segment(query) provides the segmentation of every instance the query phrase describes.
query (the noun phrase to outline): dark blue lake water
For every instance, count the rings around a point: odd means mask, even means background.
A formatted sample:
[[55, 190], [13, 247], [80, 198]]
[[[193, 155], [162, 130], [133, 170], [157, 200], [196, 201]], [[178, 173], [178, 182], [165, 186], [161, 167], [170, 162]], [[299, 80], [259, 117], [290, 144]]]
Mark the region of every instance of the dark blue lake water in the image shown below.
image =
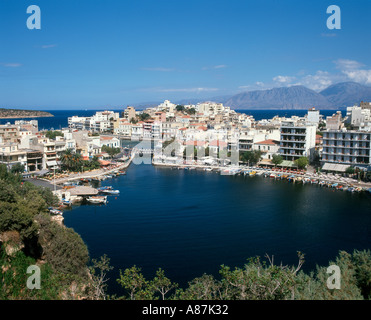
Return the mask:
[[243, 266], [247, 258], [254, 256], [274, 255], [276, 263], [297, 264], [297, 250], [307, 254], [304, 269], [308, 271], [314, 269], [316, 264], [325, 265], [338, 254], [338, 250], [371, 249], [371, 196], [367, 194], [353, 194], [310, 185], [298, 185], [283, 181], [275, 181], [262, 177], [222, 176], [214, 172], [173, 170], [145, 165], [131, 164], [126, 175], [104, 181], [102, 185], [111, 185], [120, 191], [120, 196], [110, 196], [107, 206], [81, 206], [64, 213], [65, 225], [72, 228], [81, 235], [88, 247], [92, 258], [97, 258], [104, 254], [108, 255], [114, 268], [110, 275], [109, 292], [123, 295], [123, 291], [115, 281], [119, 275], [119, 270], [136, 265], [141, 268], [146, 278], [152, 278], [159, 266], [166, 271], [167, 276], [184, 287], [188, 281], [205, 273], [217, 276], [221, 265]]

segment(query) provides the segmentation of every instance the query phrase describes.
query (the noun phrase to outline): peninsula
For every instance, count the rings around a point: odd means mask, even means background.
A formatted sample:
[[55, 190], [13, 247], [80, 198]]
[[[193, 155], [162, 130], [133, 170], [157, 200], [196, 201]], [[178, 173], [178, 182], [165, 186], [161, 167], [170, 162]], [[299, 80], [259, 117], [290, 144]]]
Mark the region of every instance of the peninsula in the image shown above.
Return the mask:
[[0, 119], [13, 118], [26, 118], [47, 117], [55, 117], [51, 113], [43, 111], [29, 110], [12, 109], [0, 108]]

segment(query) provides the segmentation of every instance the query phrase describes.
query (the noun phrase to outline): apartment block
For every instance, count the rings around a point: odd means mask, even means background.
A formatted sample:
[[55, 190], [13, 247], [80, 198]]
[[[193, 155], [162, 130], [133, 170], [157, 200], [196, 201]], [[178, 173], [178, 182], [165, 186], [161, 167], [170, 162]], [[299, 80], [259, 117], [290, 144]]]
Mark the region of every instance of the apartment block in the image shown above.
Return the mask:
[[323, 140], [322, 163], [330, 163], [343, 164], [363, 167], [367, 167], [371, 162], [371, 149], [370, 144], [371, 136], [371, 132], [361, 131], [348, 131], [344, 129], [342, 130], [329, 130], [323, 133]]
[[310, 159], [313, 157], [315, 148], [316, 134], [316, 126], [308, 125], [292, 120], [290, 121], [283, 121], [281, 124], [280, 153], [284, 160], [294, 161], [301, 157], [307, 157]]

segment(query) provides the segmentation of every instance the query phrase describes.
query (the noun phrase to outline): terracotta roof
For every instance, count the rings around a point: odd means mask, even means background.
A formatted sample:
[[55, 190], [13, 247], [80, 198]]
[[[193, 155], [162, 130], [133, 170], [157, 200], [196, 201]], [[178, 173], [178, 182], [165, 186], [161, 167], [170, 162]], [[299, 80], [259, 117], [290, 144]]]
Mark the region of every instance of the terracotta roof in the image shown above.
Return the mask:
[[228, 145], [226, 142], [218, 140], [211, 140], [213, 141], [209, 142], [209, 145], [212, 146], [217, 146], [221, 147], [225, 146], [224, 147]]
[[201, 126], [196, 129], [200, 130], [207, 131], [207, 127], [203, 126]]
[[256, 143], [256, 144], [267, 145], [277, 145], [280, 143], [277, 141], [272, 139], [268, 139], [268, 140], [261, 141]]
[[192, 140], [188, 140], [190, 141], [186, 141], [185, 144], [186, 145], [202, 146], [203, 146], [207, 143], [206, 142], [202, 140], [198, 140], [194, 141]]

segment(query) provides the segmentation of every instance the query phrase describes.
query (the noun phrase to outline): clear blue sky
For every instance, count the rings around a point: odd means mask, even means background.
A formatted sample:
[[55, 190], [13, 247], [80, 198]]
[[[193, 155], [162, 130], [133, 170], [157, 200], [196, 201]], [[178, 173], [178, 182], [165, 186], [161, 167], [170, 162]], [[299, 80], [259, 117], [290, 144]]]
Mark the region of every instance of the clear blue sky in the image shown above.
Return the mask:
[[[217, 0], [133, 0], [129, 1], [97, 0], [82, 1], [70, 0], [0, 0], [0, 107], [55, 109], [75, 108], [79, 109], [124, 106], [140, 102], [212, 97], [237, 93], [242, 91], [300, 84], [318, 91], [331, 84], [343, 81], [355, 81], [371, 86], [371, 0], [339, 1], [311, 1], [283, 0], [279, 1]], [[41, 30], [30, 30], [26, 28], [27, 7], [33, 4], [41, 8]], [[341, 30], [329, 30], [326, 25], [328, 5], [337, 4], [341, 10]]]

